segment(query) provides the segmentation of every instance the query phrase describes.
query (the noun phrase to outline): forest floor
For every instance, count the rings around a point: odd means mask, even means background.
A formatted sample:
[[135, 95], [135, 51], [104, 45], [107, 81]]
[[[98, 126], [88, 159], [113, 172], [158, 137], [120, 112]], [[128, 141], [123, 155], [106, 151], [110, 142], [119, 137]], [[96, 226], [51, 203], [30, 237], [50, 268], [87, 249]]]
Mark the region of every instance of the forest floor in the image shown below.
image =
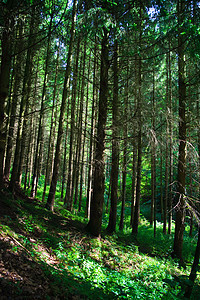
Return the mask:
[[[182, 299], [183, 286], [189, 273], [189, 267], [185, 269], [180, 269], [177, 262], [172, 259], [165, 249], [170, 248], [171, 239], [162, 240], [163, 245], [158, 241], [154, 244], [149, 228], [145, 222], [143, 229], [146, 239], [142, 236], [136, 240], [129, 234], [121, 234], [110, 236], [103, 235], [101, 239], [94, 239], [85, 232], [85, 223], [75, 215], [70, 214], [63, 208], [58, 209], [53, 213], [45, 210], [41, 202], [29, 198], [21, 199], [15, 199], [8, 193], [0, 196], [0, 299], [122, 299]], [[198, 283], [194, 288], [193, 299], [198, 299], [199, 289]]]

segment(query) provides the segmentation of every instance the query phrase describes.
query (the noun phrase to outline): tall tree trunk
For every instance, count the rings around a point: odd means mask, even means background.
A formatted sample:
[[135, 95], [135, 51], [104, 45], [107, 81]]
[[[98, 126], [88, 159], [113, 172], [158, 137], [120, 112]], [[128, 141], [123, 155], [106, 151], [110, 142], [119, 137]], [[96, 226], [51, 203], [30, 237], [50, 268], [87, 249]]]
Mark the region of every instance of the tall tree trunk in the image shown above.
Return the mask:
[[97, 96], [97, 92], [98, 94], [97, 87], [97, 78], [96, 80], [97, 72], [97, 38], [95, 34], [94, 58], [93, 73], [93, 90], [92, 105], [91, 122], [90, 141], [89, 152], [88, 171], [88, 175], [87, 194], [86, 213], [87, 218], [89, 218], [90, 214], [90, 210], [92, 194], [92, 185], [93, 179], [92, 181], [93, 175], [93, 167], [94, 147], [94, 138], [96, 123], [96, 118], [97, 112], [96, 114]]
[[[173, 174], [173, 120], [172, 101], [172, 89], [171, 70], [171, 56], [169, 52], [169, 57], [168, 61], [169, 65], [168, 69], [169, 69], [169, 112], [169, 140], [170, 138], [169, 145], [169, 187], [168, 206], [168, 234], [171, 234], [172, 214], [172, 194]], [[170, 48], [170, 44], [169, 42], [169, 46]]]
[[25, 171], [24, 186], [24, 190], [26, 190], [27, 186], [28, 173], [30, 173], [30, 169], [31, 155], [31, 150], [32, 142], [33, 136], [32, 138], [33, 132], [33, 115], [31, 115], [31, 117], [29, 131], [28, 148], [26, 154], [26, 160], [25, 165], [26, 167]]
[[75, 162], [74, 161], [73, 157], [74, 157], [73, 151], [74, 153], [74, 146], [75, 126], [75, 108], [76, 104], [77, 84], [78, 74], [80, 45], [80, 36], [77, 43], [77, 45], [76, 56], [74, 69], [73, 80], [72, 94], [71, 113], [71, 118], [70, 139], [70, 144], [68, 166], [68, 175], [66, 193], [64, 201], [65, 204], [67, 204], [67, 208], [70, 212], [72, 210], [73, 196], [73, 174], [74, 170], [73, 166]]
[[44, 201], [46, 193], [46, 189], [49, 176], [50, 168], [50, 156], [52, 148], [53, 129], [53, 126], [55, 126], [55, 104], [57, 88], [57, 78], [58, 74], [59, 58], [59, 46], [57, 51], [56, 68], [54, 82], [53, 96], [53, 100], [51, 116], [51, 121], [49, 139], [48, 148], [46, 165], [45, 178], [44, 186], [43, 191], [42, 201]]
[[12, 36], [13, 32], [14, 20], [12, 14], [10, 16], [10, 12], [12, 5], [12, 0], [8, 0], [5, 6], [4, 17], [4, 27], [2, 35], [1, 46], [2, 50], [1, 57], [0, 82], [0, 190], [4, 185], [4, 175], [3, 170], [4, 162], [4, 158], [6, 142], [6, 121], [5, 106], [7, 99], [9, 91], [9, 83], [10, 77], [12, 46]]
[[21, 181], [23, 166], [25, 154], [25, 150], [27, 142], [27, 132], [28, 114], [30, 103], [31, 84], [32, 80], [32, 70], [31, 73], [29, 77], [29, 81], [27, 87], [26, 102], [24, 114], [24, 118], [22, 132], [21, 145], [20, 149], [20, 153], [18, 169], [16, 181], [21, 185]]
[[69, 100], [68, 98], [67, 111], [67, 118], [66, 131], [65, 135], [64, 154], [63, 163], [62, 178], [61, 195], [61, 201], [63, 201], [64, 195], [64, 191], [66, 178], [66, 174], [67, 158], [67, 149], [68, 133], [69, 116], [69, 109], [70, 105]]
[[39, 156], [40, 151], [42, 142], [43, 130], [44, 109], [46, 93], [47, 81], [48, 71], [50, 55], [50, 48], [51, 34], [53, 17], [53, 13], [51, 13], [50, 25], [49, 26], [48, 35], [47, 48], [45, 64], [44, 71], [44, 78], [42, 94], [40, 112], [39, 125], [38, 130], [38, 134], [36, 144], [36, 149], [34, 163], [33, 175], [32, 179], [32, 183], [31, 196], [34, 197], [36, 196], [37, 184], [36, 186], [37, 179], [37, 175], [39, 164], [40, 157]]
[[184, 229], [185, 217], [185, 184], [186, 162], [186, 117], [185, 113], [186, 101], [186, 86], [185, 69], [184, 46], [184, 41], [185, 37], [183, 37], [182, 33], [184, 30], [182, 26], [184, 16], [185, 6], [185, 0], [178, 0], [178, 7], [177, 7], [179, 31], [178, 34], [178, 66], [179, 88], [179, 145], [178, 168], [178, 175], [177, 182], [178, 180], [177, 195], [176, 214], [175, 231], [173, 251], [174, 256], [182, 260], [182, 250]]
[[[124, 226], [125, 209], [126, 193], [126, 186], [127, 168], [127, 139], [128, 135], [127, 134], [128, 126], [127, 121], [128, 123], [128, 116], [127, 118], [128, 110], [128, 87], [129, 89], [128, 82], [128, 75], [127, 73], [126, 89], [125, 93], [126, 93], [124, 98], [125, 100], [124, 107], [123, 130], [124, 131], [123, 136], [123, 156], [122, 175], [122, 199], [121, 214], [120, 219], [119, 230], [123, 230]], [[128, 73], [128, 68], [127, 71]]]
[[104, 172], [105, 163], [104, 162], [105, 136], [105, 131], [107, 115], [108, 88], [108, 71], [109, 67], [108, 52], [108, 34], [107, 30], [103, 27], [104, 33], [101, 45], [101, 64], [100, 83], [99, 106], [99, 112], [97, 130], [95, 159], [94, 180], [93, 195], [91, 203], [91, 210], [89, 223], [87, 225], [87, 229], [91, 234], [95, 236], [99, 236], [101, 232], [102, 218], [103, 213], [104, 193], [105, 188], [104, 183], [105, 179]]
[[168, 202], [169, 188], [169, 121], [170, 123], [169, 116], [169, 54], [166, 54], [166, 147], [165, 152], [166, 150], [165, 161], [165, 191], [163, 207], [163, 233], [166, 234], [167, 232], [167, 217], [168, 213], [167, 209], [169, 201]]
[[141, 178], [142, 158], [142, 119], [141, 112], [142, 108], [141, 89], [141, 82], [142, 84], [141, 77], [141, 60], [142, 59], [138, 58], [138, 64], [137, 69], [138, 67], [137, 78], [137, 90], [138, 88], [137, 97], [137, 106], [138, 124], [138, 128], [137, 149], [137, 169], [136, 190], [136, 196], [135, 205], [134, 216], [132, 226], [132, 233], [137, 236], [139, 223], [140, 215], [140, 206], [141, 186]]
[[85, 81], [85, 74], [86, 56], [86, 42], [84, 45], [82, 62], [83, 62], [82, 70], [83, 68], [82, 75], [81, 85], [80, 102], [79, 118], [78, 125], [78, 130], [77, 149], [77, 155], [76, 174], [75, 191], [74, 204], [76, 205], [78, 201], [78, 187], [80, 171], [81, 148], [83, 152], [84, 150], [84, 146], [82, 145], [83, 125], [83, 109], [84, 99]]
[[69, 83], [70, 78], [71, 64], [72, 53], [74, 41], [75, 31], [76, 12], [77, 4], [77, 0], [74, 0], [73, 4], [72, 19], [69, 47], [68, 53], [67, 64], [65, 74], [64, 86], [63, 88], [62, 101], [60, 111], [59, 123], [57, 139], [56, 150], [54, 159], [54, 163], [52, 179], [49, 193], [46, 205], [46, 208], [53, 211], [54, 205], [55, 195], [57, 182], [58, 180], [58, 175], [60, 163], [60, 156], [61, 144], [63, 136], [63, 132], [64, 118], [66, 107], [66, 102]]
[[[84, 130], [83, 139], [82, 155], [81, 160], [80, 178], [80, 185], [79, 198], [79, 202], [78, 211], [81, 211], [82, 201], [83, 183], [84, 169], [84, 165], [85, 147], [86, 140], [87, 126], [88, 111], [89, 95], [89, 89], [90, 83], [88, 79], [87, 90], [86, 103], [85, 114], [85, 118], [84, 122], [85, 126]], [[91, 60], [91, 55], [89, 56], [88, 69], [88, 73], [87, 78], [89, 79], [90, 70]]]
[[152, 132], [151, 151], [151, 191], [152, 195], [151, 204], [151, 217], [150, 221], [151, 225], [154, 224], [154, 238], [156, 234], [156, 140], [155, 121], [155, 114], [156, 110], [155, 105], [155, 81], [154, 70], [153, 72], [153, 82], [152, 109], [152, 114], [153, 112], [152, 119]]
[[26, 64], [24, 74], [24, 78], [22, 92], [22, 96], [20, 105], [20, 109], [18, 126], [16, 144], [13, 166], [11, 177], [10, 186], [11, 190], [14, 191], [15, 184], [17, 183], [20, 157], [21, 148], [22, 136], [22, 132], [24, 120], [25, 111], [28, 100], [28, 96], [29, 86], [31, 82], [30, 78], [32, 74], [33, 60], [34, 54], [34, 50], [31, 46], [34, 44], [35, 38], [34, 32], [36, 27], [37, 27], [36, 21], [37, 19], [35, 11], [35, 7], [33, 7], [32, 10], [32, 14], [30, 24], [30, 30], [28, 43], [28, 47], [26, 59]]
[[21, 52], [23, 44], [21, 40], [22, 38], [23, 30], [23, 26], [21, 22], [19, 20], [17, 36], [19, 40], [16, 46], [16, 51], [20, 53], [16, 57], [16, 62], [14, 66], [14, 72], [13, 70], [14, 76], [14, 80], [13, 93], [11, 106], [11, 110], [9, 127], [7, 144], [5, 165], [4, 174], [4, 175], [7, 180], [9, 179], [10, 172], [11, 162], [13, 147], [14, 131], [14, 127], [16, 120], [16, 114], [18, 99], [20, 91], [20, 85], [22, 77], [22, 65], [23, 61]]
[[[134, 91], [134, 107], [133, 124], [133, 128], [135, 128], [135, 135], [133, 138], [132, 147], [133, 145], [132, 164], [132, 190], [131, 209], [131, 216], [130, 223], [131, 227], [132, 227], [134, 216], [135, 207], [136, 189], [137, 171], [137, 139], [136, 134], [138, 126], [135, 116], [137, 112], [137, 108], [138, 102], [137, 104], [138, 99], [137, 94], [137, 90], [138, 86], [135, 84]], [[134, 73], [135, 83], [138, 79], [138, 77], [137, 63], [135, 63], [135, 68]], [[137, 55], [135, 55], [136, 61], [137, 59]]]
[[[141, 94], [142, 82], [142, 62], [141, 57], [142, 53], [139, 54], [141, 55], [136, 54], [136, 80], [135, 78], [136, 84], [136, 100], [137, 106], [138, 128], [137, 149], [137, 169], [136, 190], [136, 196], [135, 205], [134, 216], [132, 226], [132, 233], [137, 236], [140, 217], [140, 208], [141, 186], [141, 180], [142, 158], [142, 98]], [[138, 23], [139, 29], [138, 46], [138, 50], [141, 51], [142, 31], [142, 4], [138, 1], [137, 6], [139, 3], [139, 18]]]
[[119, 140], [118, 134], [119, 130], [118, 128], [119, 110], [118, 87], [118, 44], [117, 40], [115, 40], [114, 45], [114, 63], [113, 67], [114, 81], [113, 91], [112, 114], [112, 156], [111, 177], [110, 181], [111, 189], [110, 210], [109, 221], [108, 225], [107, 230], [109, 233], [113, 233], [116, 229], [117, 213], [118, 191], [118, 184], [119, 162]]

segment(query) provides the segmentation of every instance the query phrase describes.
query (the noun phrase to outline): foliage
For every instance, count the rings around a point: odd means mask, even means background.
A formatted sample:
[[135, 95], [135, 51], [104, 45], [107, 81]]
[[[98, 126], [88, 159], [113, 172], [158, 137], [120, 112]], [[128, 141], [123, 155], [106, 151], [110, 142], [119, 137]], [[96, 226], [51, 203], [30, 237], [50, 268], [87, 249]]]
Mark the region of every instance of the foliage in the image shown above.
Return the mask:
[[[142, 219], [137, 240], [134, 240], [130, 232], [120, 233], [110, 236], [105, 236], [100, 239], [94, 239], [87, 235], [82, 226], [78, 218], [73, 214], [66, 211], [63, 207], [57, 206], [58, 212], [53, 214], [45, 209], [38, 203], [30, 203], [19, 200], [13, 205], [12, 201], [3, 200], [8, 204], [11, 212], [13, 209], [18, 216], [17, 220], [13, 218], [12, 214], [1, 217], [1, 236], [11, 236], [20, 243], [13, 245], [12, 251], [19, 256], [24, 249], [38, 262], [41, 268], [47, 277], [51, 278], [52, 293], [58, 297], [68, 297], [68, 294], [81, 295], [89, 299], [173, 299], [180, 296], [181, 286], [185, 281], [188, 274], [189, 270], [179, 269], [178, 264], [170, 256], [170, 249], [172, 245], [172, 237], [162, 235], [161, 230], [154, 241], [152, 228], [148, 225], [146, 220]], [[189, 246], [194, 248], [194, 243], [188, 237]], [[183, 252], [187, 255], [187, 251]]]

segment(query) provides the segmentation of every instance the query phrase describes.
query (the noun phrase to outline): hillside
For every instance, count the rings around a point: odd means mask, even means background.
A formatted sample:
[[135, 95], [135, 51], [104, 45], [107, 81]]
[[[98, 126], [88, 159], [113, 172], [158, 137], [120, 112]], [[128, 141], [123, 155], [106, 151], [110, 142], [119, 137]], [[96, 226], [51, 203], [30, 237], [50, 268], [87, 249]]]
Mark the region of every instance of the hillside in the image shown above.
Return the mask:
[[[181, 299], [181, 282], [184, 284], [190, 269], [178, 269], [178, 263], [171, 259], [170, 255], [166, 253], [164, 239], [162, 245], [151, 238], [152, 230], [144, 219], [140, 231], [146, 230], [146, 240], [139, 236], [137, 241], [129, 234], [121, 234], [110, 236], [103, 235], [101, 239], [94, 239], [85, 232], [85, 222], [80, 222], [76, 216], [69, 213], [61, 207], [57, 207], [56, 212], [52, 213], [43, 208], [43, 204], [29, 198], [15, 200], [8, 194], [1, 197], [0, 224], [1, 231], [0, 236], [0, 299]], [[195, 287], [192, 299], [197, 299], [197, 287]]]

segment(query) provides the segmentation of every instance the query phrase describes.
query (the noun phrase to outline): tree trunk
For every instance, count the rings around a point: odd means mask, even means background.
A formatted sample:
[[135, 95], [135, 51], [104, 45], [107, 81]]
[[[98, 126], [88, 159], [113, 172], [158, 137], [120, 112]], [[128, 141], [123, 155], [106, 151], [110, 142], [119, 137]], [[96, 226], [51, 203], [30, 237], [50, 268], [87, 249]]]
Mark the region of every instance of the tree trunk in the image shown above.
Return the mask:
[[47, 49], [46, 56], [44, 71], [44, 79], [42, 93], [41, 101], [40, 114], [39, 122], [38, 133], [36, 144], [36, 149], [34, 162], [34, 166], [32, 180], [32, 184], [31, 195], [32, 197], [36, 197], [36, 193], [37, 187], [36, 183], [37, 181], [37, 174], [39, 166], [39, 162], [40, 158], [39, 155], [41, 151], [42, 144], [43, 128], [44, 110], [44, 106], [46, 94], [47, 80], [49, 63], [50, 55], [50, 49], [51, 35], [51, 31], [53, 18], [53, 14], [52, 12], [51, 16], [49, 28], [48, 33]]
[[167, 209], [168, 205], [169, 185], [169, 121], [169, 77], [169, 60], [168, 55], [170, 54], [166, 54], [166, 147], [165, 152], [166, 150], [165, 159], [165, 191], [163, 207], [163, 233], [166, 234], [167, 232], [167, 216], [168, 214]]
[[77, 85], [79, 61], [80, 43], [80, 36], [77, 43], [77, 45], [76, 56], [74, 69], [73, 78], [72, 96], [71, 111], [71, 116], [70, 145], [69, 153], [68, 168], [68, 175], [66, 193], [64, 201], [65, 204], [67, 204], [67, 208], [70, 212], [72, 210], [73, 198], [73, 186], [74, 184], [73, 177], [75, 169], [74, 167], [75, 161], [74, 159], [75, 155], [73, 154], [74, 150], [74, 146], [75, 126], [75, 109], [76, 103]]
[[[14, 127], [16, 120], [16, 113], [18, 101], [18, 96], [20, 92], [20, 85], [22, 78], [22, 65], [23, 61], [22, 57], [22, 53], [19, 53], [16, 58], [16, 62], [14, 66], [14, 72], [13, 70], [14, 76], [14, 80], [13, 93], [11, 106], [11, 110], [9, 127], [7, 143], [6, 156], [5, 164], [4, 175], [7, 180], [9, 179], [11, 163], [11, 160], [13, 148], [14, 131]], [[23, 29], [22, 23], [19, 21], [18, 27], [19, 26], [17, 34], [19, 41], [16, 46], [16, 50], [17, 52], [21, 52], [23, 44], [21, 40], [22, 39]]]
[[88, 175], [87, 194], [86, 213], [87, 218], [91, 217], [90, 216], [90, 210], [92, 194], [93, 174], [93, 167], [94, 147], [94, 138], [96, 123], [96, 118], [97, 112], [96, 114], [97, 107], [96, 109], [97, 103], [97, 92], [98, 94], [97, 87], [97, 78], [96, 80], [97, 72], [97, 37], [95, 36], [94, 56], [93, 76], [93, 92], [92, 105], [91, 122], [90, 141], [89, 152], [88, 171]]
[[[85, 148], [86, 139], [87, 127], [88, 110], [89, 96], [89, 87], [90, 83], [88, 79], [87, 90], [86, 102], [86, 106], [85, 110], [86, 110], [85, 114], [85, 118], [84, 122], [85, 126], [84, 130], [83, 139], [82, 155], [81, 160], [80, 177], [80, 185], [79, 198], [79, 202], [78, 211], [81, 211], [82, 201], [83, 183], [84, 164]], [[91, 59], [91, 54], [90, 52], [88, 67], [88, 78], [89, 80], [90, 69]]]
[[22, 132], [24, 120], [25, 109], [27, 104], [28, 96], [29, 86], [31, 82], [30, 77], [32, 73], [33, 61], [34, 51], [31, 45], [34, 43], [35, 37], [34, 33], [36, 25], [36, 20], [37, 18], [35, 12], [35, 8], [32, 9], [32, 14], [30, 24], [30, 30], [28, 43], [28, 47], [26, 59], [26, 64], [24, 74], [24, 78], [22, 92], [22, 97], [20, 105], [20, 109], [18, 126], [16, 144], [13, 166], [11, 177], [10, 186], [11, 190], [14, 191], [15, 184], [17, 183], [19, 166], [21, 148], [22, 136]]
[[2, 35], [1, 46], [2, 50], [1, 57], [0, 83], [0, 190], [4, 185], [4, 175], [3, 170], [4, 162], [4, 158], [6, 142], [6, 123], [5, 106], [7, 99], [9, 91], [10, 70], [11, 68], [12, 36], [14, 21], [12, 14], [10, 17], [9, 11], [12, 6], [12, 0], [8, 0], [5, 7], [4, 16], [4, 29]]
[[71, 67], [71, 62], [73, 46], [74, 42], [75, 30], [76, 12], [77, 4], [77, 0], [74, 0], [73, 4], [72, 19], [69, 47], [68, 53], [67, 64], [65, 74], [64, 86], [63, 88], [62, 101], [60, 111], [59, 123], [57, 139], [56, 150], [54, 160], [53, 172], [51, 184], [49, 193], [46, 205], [46, 208], [53, 211], [54, 205], [55, 195], [57, 182], [58, 180], [58, 175], [60, 163], [60, 154], [61, 146], [63, 135], [63, 130], [64, 118], [66, 107], [66, 102], [70, 77]]
[[136, 146], [137, 148], [136, 142], [134, 137], [133, 140], [133, 146], [132, 163], [132, 190], [131, 207], [131, 215], [130, 224], [132, 228], [132, 226], [134, 215], [135, 199], [135, 195], [136, 189], [135, 191], [136, 185], [136, 178], [137, 162], [137, 150]]
[[53, 128], [55, 125], [55, 104], [57, 88], [57, 78], [58, 74], [59, 58], [59, 46], [57, 51], [56, 68], [54, 82], [53, 96], [53, 100], [51, 116], [51, 121], [49, 139], [48, 148], [46, 166], [45, 179], [43, 191], [42, 201], [44, 201], [46, 193], [46, 189], [49, 176], [50, 168], [50, 157], [52, 148], [53, 130], [54, 130]]
[[107, 115], [108, 88], [108, 71], [109, 67], [108, 52], [108, 31], [104, 28], [104, 33], [101, 45], [101, 64], [100, 83], [99, 106], [99, 112], [97, 129], [96, 146], [95, 160], [94, 175], [94, 180], [93, 197], [91, 203], [91, 210], [89, 223], [87, 225], [87, 230], [93, 235], [97, 237], [100, 235], [101, 231], [104, 197], [104, 192], [105, 188], [104, 183], [105, 179], [104, 172], [105, 163], [104, 162], [105, 136], [105, 130]]
[[117, 214], [118, 190], [118, 184], [119, 162], [119, 145], [118, 128], [119, 110], [118, 89], [118, 44], [117, 40], [115, 40], [114, 47], [114, 63], [113, 67], [114, 81], [113, 92], [112, 113], [112, 159], [111, 174], [111, 178], [110, 182], [111, 188], [110, 210], [109, 221], [107, 229], [108, 232], [111, 233], [115, 232], [116, 228]]
[[76, 175], [75, 189], [74, 204], [76, 205], [78, 201], [78, 187], [80, 171], [80, 166], [81, 152], [81, 148], [83, 152], [84, 150], [84, 145], [82, 145], [83, 123], [83, 109], [84, 99], [85, 81], [85, 73], [86, 55], [86, 42], [84, 45], [82, 62], [83, 62], [82, 70], [83, 68], [82, 75], [81, 85], [80, 102], [79, 117], [78, 126], [78, 130], [77, 149], [77, 156]]
[[137, 95], [137, 102], [138, 122], [138, 132], [137, 151], [138, 155], [137, 156], [137, 170], [136, 189], [136, 196], [135, 205], [134, 216], [132, 226], [132, 233], [137, 236], [139, 223], [140, 215], [140, 206], [141, 186], [141, 178], [142, 158], [142, 119], [141, 112], [142, 108], [141, 89], [141, 60], [142, 59], [138, 58], [138, 63], [137, 82], [137, 86], [138, 90]]
[[[128, 115], [127, 117], [128, 111], [128, 75], [127, 73], [127, 78], [125, 95], [124, 99], [125, 99], [124, 107], [123, 130], [124, 131], [123, 136], [123, 156], [122, 175], [122, 199], [121, 214], [120, 219], [119, 230], [123, 230], [124, 226], [125, 209], [126, 193], [126, 186], [127, 168], [127, 136], [128, 124], [127, 126], [128, 119]], [[128, 74], [128, 69], [127, 72]]]
[[189, 279], [192, 284], [188, 285], [186, 288], [186, 290], [184, 296], [185, 298], [190, 299], [191, 296], [194, 283], [197, 276], [197, 272], [199, 268], [198, 265], [199, 265], [200, 251], [200, 229], [199, 227], [198, 234], [198, 239], [195, 254], [194, 259], [191, 270], [189, 277]]
[[185, 114], [186, 98], [186, 86], [185, 69], [184, 46], [184, 39], [182, 33], [184, 29], [182, 27], [185, 5], [185, 1], [181, 0], [178, 3], [178, 10], [177, 8], [178, 16], [178, 22], [179, 27], [178, 38], [178, 66], [179, 88], [179, 145], [178, 168], [178, 175], [177, 182], [178, 180], [177, 195], [176, 214], [175, 233], [173, 251], [173, 255], [182, 260], [182, 250], [184, 229], [185, 215], [185, 184], [186, 162], [186, 118]]
[[156, 113], [155, 104], [155, 84], [154, 71], [153, 73], [153, 86], [152, 105], [152, 114], [153, 112], [152, 119], [152, 132], [151, 151], [151, 190], [152, 194], [151, 203], [151, 216], [150, 223], [151, 225], [154, 224], [154, 238], [156, 234], [156, 140], [155, 121], [155, 111]]
[[[172, 101], [172, 89], [171, 70], [171, 57], [169, 52], [169, 57], [168, 61], [169, 65], [168, 70], [169, 68], [169, 139], [170, 137], [169, 146], [169, 187], [168, 206], [168, 234], [171, 234], [172, 213], [172, 193], [173, 175], [173, 120]], [[170, 44], [169, 42], [169, 46], [170, 48]]]

